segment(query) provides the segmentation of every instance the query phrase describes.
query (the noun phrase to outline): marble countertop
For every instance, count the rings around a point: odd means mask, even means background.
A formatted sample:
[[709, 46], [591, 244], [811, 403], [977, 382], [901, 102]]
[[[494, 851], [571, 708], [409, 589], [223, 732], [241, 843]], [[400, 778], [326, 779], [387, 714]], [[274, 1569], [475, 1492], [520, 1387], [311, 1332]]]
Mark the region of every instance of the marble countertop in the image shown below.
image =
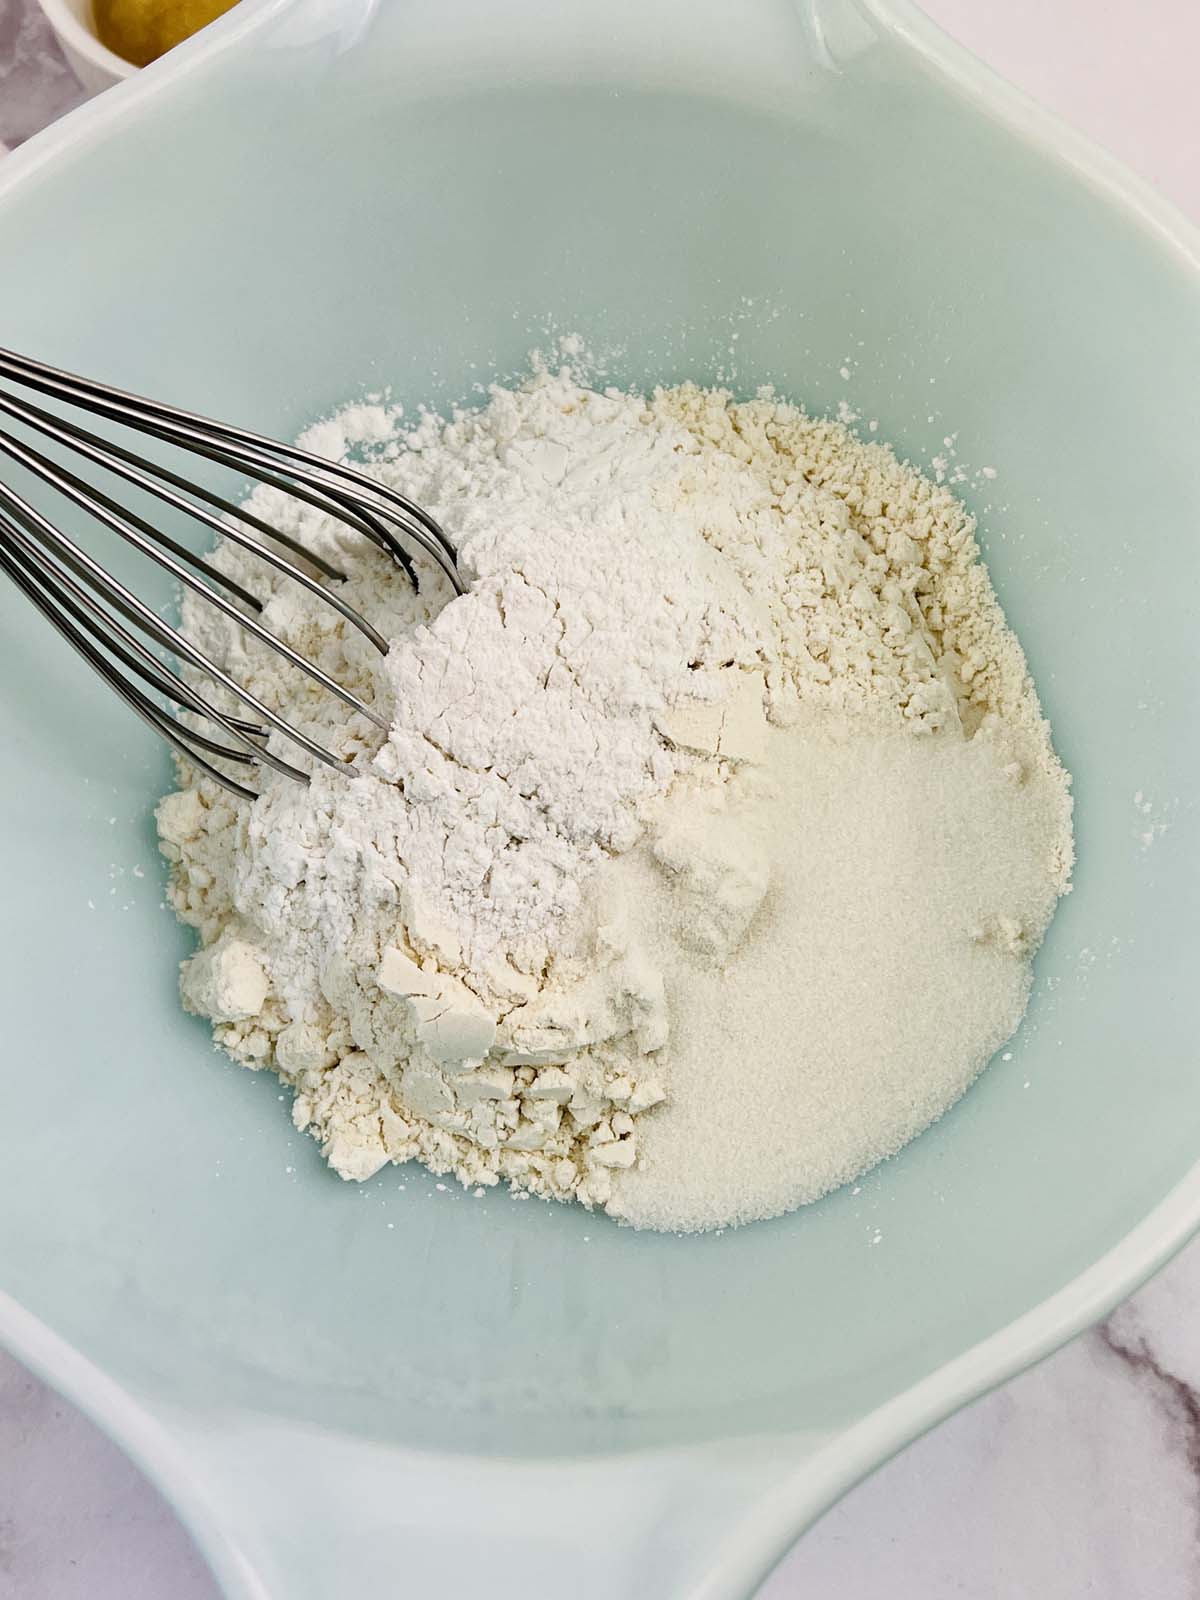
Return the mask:
[[[1099, 1328], [1086, 1333], [1042, 1365], [958, 1414], [855, 1489], [804, 1538], [764, 1587], [760, 1600], [872, 1600], [880, 1594], [923, 1600], [1196, 1600], [1200, 1593], [1200, 1246], [1199, 1240]], [[0, 1600], [219, 1600], [217, 1589], [180, 1524], [136, 1468], [83, 1417], [0, 1353]], [[1066, 0], [925, 0], [927, 9], [985, 60], [1106, 145], [1200, 221], [1200, 117], [1195, 108], [1195, 64], [1200, 58], [1200, 7], [1195, 0], [1143, 0], [1141, 5]], [[84, 98], [31, 0], [0, 0], [0, 144], [15, 145]]]

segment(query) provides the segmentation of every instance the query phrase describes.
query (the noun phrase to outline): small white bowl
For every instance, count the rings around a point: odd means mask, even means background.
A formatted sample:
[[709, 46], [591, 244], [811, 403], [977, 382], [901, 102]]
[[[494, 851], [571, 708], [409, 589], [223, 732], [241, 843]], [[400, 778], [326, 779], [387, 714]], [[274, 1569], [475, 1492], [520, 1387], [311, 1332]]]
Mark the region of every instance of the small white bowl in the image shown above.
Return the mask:
[[114, 83], [131, 76], [139, 69], [107, 48], [96, 35], [91, 0], [38, 0], [69, 64], [88, 94], [96, 94]]

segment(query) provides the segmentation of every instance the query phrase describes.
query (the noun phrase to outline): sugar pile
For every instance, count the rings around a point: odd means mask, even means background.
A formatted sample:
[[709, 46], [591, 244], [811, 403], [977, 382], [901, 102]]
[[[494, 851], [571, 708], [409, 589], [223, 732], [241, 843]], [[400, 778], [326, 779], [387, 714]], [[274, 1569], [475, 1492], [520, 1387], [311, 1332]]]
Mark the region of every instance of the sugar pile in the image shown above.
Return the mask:
[[1018, 1024], [1029, 997], [1029, 949], [1052, 912], [1057, 893], [1045, 866], [1058, 848], [1053, 790], [1032, 773], [1004, 775], [1012, 748], [993, 739], [813, 736], [777, 740], [768, 768], [778, 787], [772, 799], [732, 818], [742, 872], [757, 845], [770, 887], [737, 951], [718, 970], [694, 939], [702, 907], [684, 879], [656, 894], [650, 865], [626, 857], [629, 899], [642, 907], [647, 945], [661, 953], [673, 1044], [663, 1068], [664, 1107], [644, 1121], [637, 1169], [621, 1176], [608, 1209], [638, 1226], [695, 1229], [776, 1214], [819, 1197], [903, 1146], [957, 1099]]
[[569, 371], [537, 370], [520, 389], [495, 389], [483, 409], [409, 426], [389, 405], [352, 406], [303, 441], [333, 456], [366, 456], [369, 471], [431, 509], [457, 543], [471, 592], [453, 602], [424, 569], [421, 595], [355, 535], [271, 489], [258, 490], [252, 508], [345, 568], [344, 596], [394, 642], [383, 660], [331, 610], [227, 543], [217, 561], [268, 600], [264, 621], [391, 720], [385, 739], [207, 606], [184, 602], [184, 629], [258, 696], [356, 763], [357, 782], [318, 769], [307, 787], [268, 773], [250, 806], [185, 764], [159, 815], [178, 914], [199, 929], [201, 949], [184, 967], [184, 1003], [212, 1019], [217, 1040], [247, 1066], [272, 1067], [296, 1090], [294, 1114], [345, 1178], [416, 1157], [437, 1172], [600, 1206], [641, 1227], [703, 1228], [770, 1215], [815, 1198], [898, 1148], [956, 1100], [1021, 1018], [1031, 961], [1071, 868], [1070, 796], [1019, 647], [998, 608], [963, 506], [884, 449], [766, 395], [745, 404], [688, 385], [649, 397], [585, 389]]

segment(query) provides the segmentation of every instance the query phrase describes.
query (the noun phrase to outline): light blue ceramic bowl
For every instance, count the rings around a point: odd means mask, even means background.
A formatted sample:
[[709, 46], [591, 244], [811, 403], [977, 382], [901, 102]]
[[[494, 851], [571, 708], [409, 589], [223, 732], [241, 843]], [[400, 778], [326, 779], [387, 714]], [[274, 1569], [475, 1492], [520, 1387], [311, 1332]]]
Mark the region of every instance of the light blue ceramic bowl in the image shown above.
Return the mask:
[[0, 342], [281, 435], [366, 385], [390, 383], [406, 401], [458, 399], [492, 371], [514, 369], [550, 324], [619, 350], [614, 379], [771, 381], [816, 409], [847, 399], [905, 452], [924, 461], [954, 432], [960, 460], [998, 475], [970, 478], [998, 588], [1021, 632], [1078, 791], [1079, 876], [1042, 952], [1032, 1013], [1012, 1051], [942, 1124], [861, 1184], [795, 1216], [718, 1237], [641, 1237], [576, 1211], [459, 1194], [411, 1172], [343, 1186], [291, 1130], [274, 1081], [228, 1068], [176, 1002], [174, 966], [188, 944], [164, 912], [149, 809], [169, 778], [165, 754], [8, 591], [0, 595], [5, 1140], [0, 1186], [5, 1338], [21, 1356], [100, 1418], [169, 1492], [234, 1600], [334, 1600], [359, 1594], [725, 1600], [746, 1596], [797, 1532], [845, 1487], [922, 1429], [1097, 1317], [1181, 1242], [1200, 1214], [1196, 982], [1200, 289], [1195, 236], [1134, 182], [984, 73], [898, 0], [603, 0], [246, 0], [224, 23], [35, 141], [0, 169]]

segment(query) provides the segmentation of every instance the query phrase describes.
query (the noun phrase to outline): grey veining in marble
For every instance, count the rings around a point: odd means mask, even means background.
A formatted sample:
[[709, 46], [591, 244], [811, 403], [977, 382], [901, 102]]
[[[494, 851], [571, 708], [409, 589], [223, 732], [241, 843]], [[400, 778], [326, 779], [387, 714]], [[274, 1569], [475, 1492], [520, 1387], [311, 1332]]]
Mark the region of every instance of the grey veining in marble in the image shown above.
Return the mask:
[[85, 98], [38, 7], [29, 0], [0, 0], [0, 142], [13, 147], [50, 121], [65, 113]]
[[872, 1600], [885, 1594], [908, 1600], [1196, 1600], [1200, 1589], [1200, 1246], [1194, 1244], [1101, 1327], [1086, 1334], [1038, 1367], [952, 1418], [848, 1495], [806, 1536], [765, 1587], [760, 1600]]

